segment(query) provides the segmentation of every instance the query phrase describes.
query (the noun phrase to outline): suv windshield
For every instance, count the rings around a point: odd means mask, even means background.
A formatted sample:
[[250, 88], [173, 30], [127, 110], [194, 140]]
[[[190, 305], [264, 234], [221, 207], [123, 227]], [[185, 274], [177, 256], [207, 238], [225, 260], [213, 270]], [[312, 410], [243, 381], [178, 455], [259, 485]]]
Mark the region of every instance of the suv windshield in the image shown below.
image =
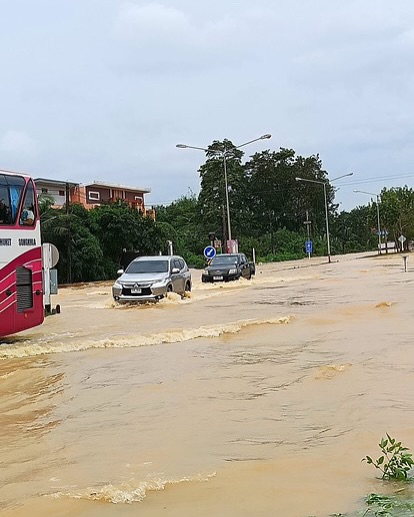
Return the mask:
[[161, 260], [157, 261], [134, 261], [126, 268], [126, 273], [130, 274], [139, 273], [163, 273], [169, 271], [169, 264], [168, 260]]
[[222, 265], [233, 264], [237, 263], [237, 258], [236, 256], [222, 255], [218, 255], [213, 258], [211, 265]]

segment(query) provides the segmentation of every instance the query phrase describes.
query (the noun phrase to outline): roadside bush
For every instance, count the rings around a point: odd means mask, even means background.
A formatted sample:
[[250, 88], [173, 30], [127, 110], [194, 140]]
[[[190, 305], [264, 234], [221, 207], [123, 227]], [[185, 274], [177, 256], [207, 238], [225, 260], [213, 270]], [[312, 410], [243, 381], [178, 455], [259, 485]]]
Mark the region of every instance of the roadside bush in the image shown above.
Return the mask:
[[301, 259], [305, 256], [303, 254], [297, 255], [299, 254], [285, 252], [287, 253], [270, 254], [263, 256], [261, 256], [257, 257], [257, 262], [267, 263], [274, 262], [279, 262], [293, 260]]
[[203, 269], [206, 265], [206, 259], [201, 255], [197, 255], [193, 253], [189, 252], [185, 252], [184, 254], [183, 252], [183, 257], [187, 263], [187, 264], [190, 268]]

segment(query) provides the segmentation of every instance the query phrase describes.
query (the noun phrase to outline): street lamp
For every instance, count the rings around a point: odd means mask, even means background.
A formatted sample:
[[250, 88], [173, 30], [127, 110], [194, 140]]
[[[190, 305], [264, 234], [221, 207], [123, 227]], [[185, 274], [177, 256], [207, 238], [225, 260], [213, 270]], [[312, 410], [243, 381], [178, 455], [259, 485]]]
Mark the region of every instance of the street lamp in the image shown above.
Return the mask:
[[[300, 181], [320, 184], [323, 185], [324, 191], [325, 213], [326, 230], [327, 240], [328, 262], [331, 263], [330, 240], [329, 230], [328, 209], [327, 197], [326, 188], [326, 184], [330, 181], [324, 181], [314, 180], [296, 177], [296, 181]], [[331, 182], [353, 175], [353, 173], [351, 172], [332, 179]]]
[[361, 193], [366, 194], [372, 196], [376, 196], [377, 201], [376, 205], [377, 211], [377, 215], [378, 235], [378, 254], [381, 254], [381, 233], [380, 222], [379, 201], [379, 194], [376, 194], [364, 191], [356, 190], [353, 191], [356, 193]]
[[267, 139], [271, 139], [271, 134], [264, 134], [264, 135], [234, 147], [230, 149], [224, 149], [224, 151], [214, 151], [204, 148], [183, 144], [177, 144], [176, 147], [183, 149], [187, 148], [192, 149], [201, 150], [207, 152], [212, 152], [222, 157], [223, 159], [223, 163], [225, 186], [226, 206], [227, 218], [227, 222], [228, 240], [231, 241], [232, 240], [231, 227], [230, 215], [229, 206], [228, 187], [227, 174], [227, 164], [226, 160], [229, 153], [233, 151], [234, 149], [238, 149], [259, 140]]

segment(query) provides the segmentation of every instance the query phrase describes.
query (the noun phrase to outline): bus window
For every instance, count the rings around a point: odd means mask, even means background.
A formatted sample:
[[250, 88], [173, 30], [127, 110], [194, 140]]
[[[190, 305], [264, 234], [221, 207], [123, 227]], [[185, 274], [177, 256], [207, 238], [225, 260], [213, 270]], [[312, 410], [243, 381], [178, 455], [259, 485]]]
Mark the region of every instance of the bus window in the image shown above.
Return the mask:
[[35, 219], [35, 198], [34, 189], [32, 183], [29, 183], [26, 192], [24, 199], [22, 212], [21, 213], [20, 224], [24, 225], [33, 226]]
[[8, 189], [2, 185], [0, 185], [0, 225], [11, 225], [12, 221]]
[[2, 200], [9, 214], [10, 223], [0, 223], [1, 224], [13, 224], [16, 222], [21, 196], [25, 183], [24, 177], [19, 176], [0, 174], [0, 200]]

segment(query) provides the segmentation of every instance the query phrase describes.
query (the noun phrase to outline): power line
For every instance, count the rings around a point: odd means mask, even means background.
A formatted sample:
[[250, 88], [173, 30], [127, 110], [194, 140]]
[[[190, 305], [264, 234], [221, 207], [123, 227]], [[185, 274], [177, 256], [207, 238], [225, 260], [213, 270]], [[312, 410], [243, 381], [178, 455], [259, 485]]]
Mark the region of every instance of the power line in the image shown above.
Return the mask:
[[376, 183], [381, 183], [385, 182], [389, 183], [394, 180], [397, 179], [410, 178], [414, 177], [414, 174], [410, 175], [402, 176], [396, 176], [380, 178], [376, 179], [377, 178], [372, 178], [363, 180], [359, 180], [340, 185], [337, 186], [349, 186], [360, 185]]

